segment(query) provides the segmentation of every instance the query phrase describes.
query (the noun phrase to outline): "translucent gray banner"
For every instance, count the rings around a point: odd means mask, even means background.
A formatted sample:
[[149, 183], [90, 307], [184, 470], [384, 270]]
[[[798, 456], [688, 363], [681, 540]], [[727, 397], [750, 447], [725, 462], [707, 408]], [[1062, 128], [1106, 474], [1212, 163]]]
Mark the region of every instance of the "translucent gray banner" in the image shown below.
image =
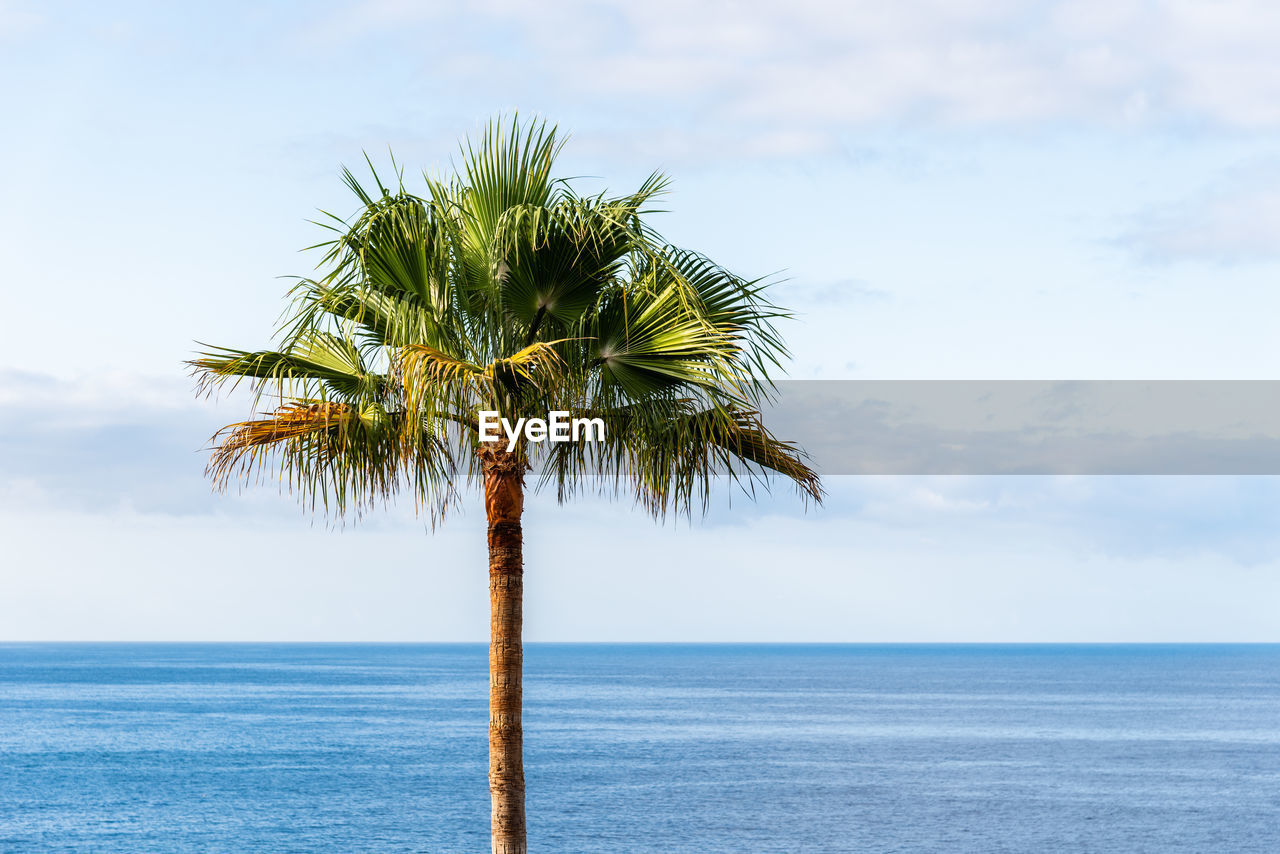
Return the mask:
[[774, 434], [797, 443], [811, 456], [811, 464], [820, 474], [1071, 475], [1185, 475], [1189, 474], [1280, 475], [1280, 381], [788, 381], [780, 383], [776, 401], [764, 408], [765, 423]]

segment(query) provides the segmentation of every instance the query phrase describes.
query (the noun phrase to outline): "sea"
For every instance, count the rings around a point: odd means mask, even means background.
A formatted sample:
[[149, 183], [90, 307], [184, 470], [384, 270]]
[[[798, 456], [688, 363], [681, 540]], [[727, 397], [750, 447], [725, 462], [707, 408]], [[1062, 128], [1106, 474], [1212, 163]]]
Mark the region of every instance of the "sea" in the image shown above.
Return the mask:
[[[773, 852], [1280, 852], [1280, 645], [589, 645], [530, 644], [526, 649], [525, 757], [530, 850], [536, 854]], [[484, 645], [244, 644], [0, 644], [0, 852], [488, 852], [487, 655]]]

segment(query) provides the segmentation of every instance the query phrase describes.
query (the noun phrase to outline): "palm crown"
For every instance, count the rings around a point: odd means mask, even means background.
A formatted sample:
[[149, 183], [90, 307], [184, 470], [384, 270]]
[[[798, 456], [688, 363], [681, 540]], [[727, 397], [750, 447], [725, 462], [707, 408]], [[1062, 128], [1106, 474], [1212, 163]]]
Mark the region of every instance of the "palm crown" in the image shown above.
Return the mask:
[[554, 127], [493, 123], [462, 151], [462, 170], [450, 178], [427, 178], [425, 196], [407, 192], [400, 172], [390, 188], [374, 172], [375, 193], [344, 169], [344, 179], [363, 206], [353, 222], [330, 216], [319, 277], [298, 280], [277, 351], [210, 350], [191, 363], [206, 387], [246, 378], [278, 405], [263, 418], [230, 425], [217, 435], [209, 470], [219, 484], [280, 464], [283, 479], [310, 500], [338, 510], [359, 509], [407, 488], [434, 523], [458, 501], [458, 484], [481, 474], [477, 412], [492, 409], [513, 420], [559, 410], [603, 420], [604, 440], [519, 446], [520, 463], [534, 468], [538, 486], [554, 485], [561, 501], [583, 488], [630, 495], [655, 515], [705, 508], [713, 475], [728, 475], [750, 490], [774, 473], [790, 478], [807, 498], [821, 500], [820, 483], [797, 448], [772, 436], [761, 423], [758, 408], [773, 388], [769, 374], [786, 354], [772, 322], [785, 315], [764, 298], [764, 283], [741, 279], [697, 253], [668, 246], [643, 220], [667, 182], [656, 173], [630, 196], [582, 195], [551, 174], [560, 146]]

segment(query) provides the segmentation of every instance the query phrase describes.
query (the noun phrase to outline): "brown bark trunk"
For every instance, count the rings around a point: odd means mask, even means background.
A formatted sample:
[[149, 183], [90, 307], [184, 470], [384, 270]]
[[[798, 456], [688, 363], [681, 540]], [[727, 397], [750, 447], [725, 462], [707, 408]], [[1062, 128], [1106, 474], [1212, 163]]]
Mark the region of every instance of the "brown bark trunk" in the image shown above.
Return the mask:
[[493, 854], [527, 854], [525, 816], [525, 789], [522, 749], [522, 619], [523, 571], [522, 560], [523, 458], [495, 445], [481, 450], [488, 534], [491, 618], [490, 669], [489, 777], [491, 796], [491, 833]]

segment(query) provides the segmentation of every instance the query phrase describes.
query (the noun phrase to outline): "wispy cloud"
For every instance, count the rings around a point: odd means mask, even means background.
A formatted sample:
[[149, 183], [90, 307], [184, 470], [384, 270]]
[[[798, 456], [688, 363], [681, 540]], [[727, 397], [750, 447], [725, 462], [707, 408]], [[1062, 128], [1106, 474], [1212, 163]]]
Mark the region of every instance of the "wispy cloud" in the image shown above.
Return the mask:
[[1134, 217], [1130, 228], [1115, 241], [1118, 245], [1132, 252], [1145, 262], [1160, 264], [1181, 261], [1196, 261], [1223, 265], [1280, 260], [1280, 163], [1236, 171], [1191, 197], [1149, 209]]
[[0, 41], [7, 41], [16, 39], [26, 36], [43, 25], [45, 21], [44, 15], [37, 10], [37, 5], [20, 0], [0, 0]]
[[[227, 494], [217, 494], [204, 474], [210, 437], [223, 425], [252, 417], [249, 396], [244, 389], [224, 395], [222, 400], [195, 397], [191, 382], [181, 377], [159, 377], [119, 373], [84, 374], [71, 380], [37, 372], [0, 369], [0, 407], [19, 416], [0, 419], [0, 511], [12, 514], [35, 512], [137, 517], [229, 516], [293, 521], [305, 512], [319, 525], [343, 525], [343, 520], [325, 515], [322, 507], [311, 515], [269, 468], [247, 483], [230, 485]], [[406, 500], [390, 515], [393, 520], [416, 520], [413, 502]]]
[[[1271, 508], [1280, 493], [1280, 479], [1272, 477], [1202, 477], [876, 476], [829, 478], [832, 494], [823, 516], [874, 529], [910, 532], [934, 542], [948, 542], [953, 550], [977, 552], [995, 543], [1046, 555], [1068, 553], [1130, 559], [1215, 557], [1246, 567], [1273, 563], [1280, 548], [1280, 537]], [[743, 524], [739, 509], [736, 522]]]
[[[727, 148], [787, 155], [828, 150], [841, 130], [878, 122], [954, 127], [1076, 122], [1117, 126], [1210, 124], [1235, 128], [1269, 128], [1280, 125], [1280, 81], [1273, 48], [1280, 39], [1280, 7], [1256, 0], [1204, 4], [1182, 0], [1157, 4], [1122, 0], [1024, 3], [1007, 0], [908, 0], [898, 3], [753, 0], [691, 4], [674, 2], [526, 4], [502, 0], [482, 0], [448, 12], [414, 3], [371, 0], [347, 8], [309, 30], [309, 39], [357, 39], [420, 31], [437, 45], [441, 33], [488, 32], [488, 39], [462, 39], [431, 60], [464, 68], [470, 85], [502, 84], [510, 95], [566, 94], [612, 115], [660, 103], [687, 128], [720, 137]], [[679, 137], [666, 140], [678, 151], [685, 143]]]
[[178, 378], [150, 378], [117, 373], [84, 376], [65, 380], [40, 373], [0, 370], [0, 402], [7, 412], [22, 414], [0, 423], [0, 503], [9, 510], [37, 507], [111, 512], [127, 507], [150, 512], [181, 513], [208, 511], [210, 490], [201, 481], [203, 464], [197, 452], [216, 427], [218, 414], [209, 403], [194, 400], [189, 384]]
[[864, 280], [856, 279], [847, 279], [830, 282], [819, 282], [785, 281], [778, 286], [778, 292], [784, 295], [788, 304], [826, 308], [856, 304], [881, 303], [891, 300], [893, 296], [889, 291], [874, 287]]

